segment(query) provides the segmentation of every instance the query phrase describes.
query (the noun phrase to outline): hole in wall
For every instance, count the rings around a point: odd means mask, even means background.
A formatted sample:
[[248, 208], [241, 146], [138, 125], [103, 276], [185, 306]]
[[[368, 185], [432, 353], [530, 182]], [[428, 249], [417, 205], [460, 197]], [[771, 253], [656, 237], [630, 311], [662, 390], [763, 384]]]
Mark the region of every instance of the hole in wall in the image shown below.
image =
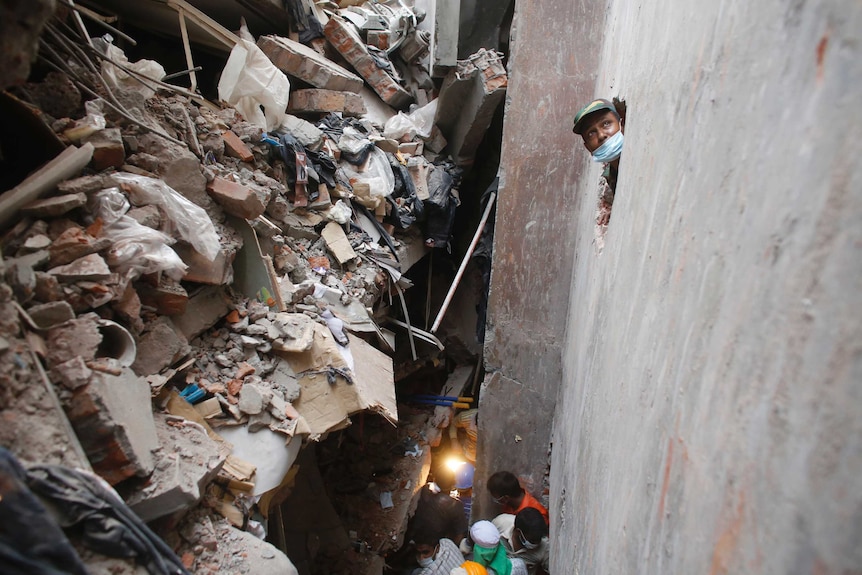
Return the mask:
[[[606, 164], [599, 181], [596, 208], [595, 242], [598, 254], [603, 250], [605, 238], [610, 222], [619, 174], [620, 158]], [[625, 98], [613, 97], [612, 102], [619, 119], [620, 131], [624, 133], [627, 110]]]

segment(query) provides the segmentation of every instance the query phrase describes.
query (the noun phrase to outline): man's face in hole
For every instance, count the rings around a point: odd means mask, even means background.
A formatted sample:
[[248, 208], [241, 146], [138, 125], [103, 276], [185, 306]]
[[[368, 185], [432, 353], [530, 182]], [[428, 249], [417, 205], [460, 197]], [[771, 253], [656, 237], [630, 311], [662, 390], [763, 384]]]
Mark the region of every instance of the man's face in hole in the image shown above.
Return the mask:
[[602, 110], [588, 115], [585, 119], [585, 126], [582, 132], [582, 137], [586, 148], [591, 154], [597, 149], [609, 138], [621, 130], [621, 124], [619, 119], [615, 113], [609, 110]]
[[436, 551], [436, 546], [425, 544], [416, 544], [415, 549], [418, 560], [433, 557]]

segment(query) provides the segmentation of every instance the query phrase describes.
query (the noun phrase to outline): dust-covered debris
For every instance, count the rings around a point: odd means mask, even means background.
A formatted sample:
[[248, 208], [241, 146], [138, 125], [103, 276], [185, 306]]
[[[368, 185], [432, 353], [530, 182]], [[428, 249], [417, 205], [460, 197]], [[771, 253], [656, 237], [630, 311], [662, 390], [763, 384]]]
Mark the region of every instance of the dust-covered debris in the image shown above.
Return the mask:
[[[428, 36], [417, 28], [422, 16], [404, 5], [386, 7], [356, 2], [329, 13], [315, 8], [304, 16], [305, 43], [270, 35], [253, 44], [244, 30], [225, 71], [266, 70], [273, 82], [240, 102], [234, 89], [218, 103], [164, 82], [165, 69], [152, 59], [130, 62], [109, 36], [82, 39], [75, 11], [63, 8], [48, 24], [41, 41], [37, 74], [14, 93], [36, 109], [55, 145], [67, 150], [0, 198], [3, 270], [0, 286], [0, 387], [3, 442], [27, 462], [58, 462], [92, 468], [117, 488], [142, 517], [174, 524], [184, 514], [180, 531], [162, 530], [186, 567], [197, 573], [295, 573], [285, 555], [258, 539], [264, 528], [249, 517], [268, 508], [254, 506], [256, 466], [236, 457], [218, 430], [274, 433], [288, 450], [347, 426], [358, 412], [373, 411], [391, 424], [397, 422], [392, 359], [374, 346], [391, 349], [382, 327], [392, 317], [410, 324], [406, 306], [391, 305], [412, 284], [403, 274], [433, 248], [450, 248], [463, 170], [488, 111], [505, 85], [493, 54], [479, 54], [458, 70], [458, 81], [484, 82], [490, 96], [456, 115], [439, 108], [425, 58]], [[407, 470], [399, 480], [383, 481], [374, 486], [375, 505], [399, 512], [418, 486]], [[398, 540], [399, 533], [384, 533], [374, 547], [378, 553]], [[95, 572], [120, 569], [87, 552]], [[240, 46], [249, 56], [237, 67]], [[238, 37], [215, 27], [221, 39]], [[202, 499], [226, 519], [200, 506]], [[265, 113], [253, 102], [270, 104]]]

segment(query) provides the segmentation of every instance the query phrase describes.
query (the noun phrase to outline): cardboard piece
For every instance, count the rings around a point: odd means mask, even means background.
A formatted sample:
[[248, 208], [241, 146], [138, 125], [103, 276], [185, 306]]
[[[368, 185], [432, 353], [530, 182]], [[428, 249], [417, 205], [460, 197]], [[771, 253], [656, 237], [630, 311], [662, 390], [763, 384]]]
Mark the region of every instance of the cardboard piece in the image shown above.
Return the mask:
[[356, 258], [357, 256], [341, 226], [335, 222], [330, 222], [323, 229], [321, 235], [328, 247], [341, 265]]
[[297, 373], [302, 390], [300, 398], [292, 404], [308, 423], [311, 432], [310, 438], [316, 440], [328, 432], [346, 427], [350, 422], [349, 415], [366, 410], [380, 414], [394, 424], [397, 420], [397, 411], [392, 360], [359, 338], [352, 338], [349, 349], [355, 359], [355, 368], [350, 373], [353, 383], [349, 383], [340, 375], [335, 375], [335, 384], [328, 383], [326, 370], [330, 367], [348, 371], [349, 365], [328, 329], [315, 323], [314, 344], [309, 352], [294, 354], [285, 354], [293, 370]]

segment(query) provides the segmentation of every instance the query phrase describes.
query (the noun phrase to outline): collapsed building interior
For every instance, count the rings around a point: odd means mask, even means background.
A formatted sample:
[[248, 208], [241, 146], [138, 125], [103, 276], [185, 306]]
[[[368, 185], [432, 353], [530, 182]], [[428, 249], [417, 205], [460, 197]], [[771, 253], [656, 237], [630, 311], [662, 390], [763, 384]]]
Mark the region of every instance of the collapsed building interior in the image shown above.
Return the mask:
[[[433, 478], [447, 484], [448, 425], [454, 412], [478, 405], [493, 223], [493, 193], [500, 156], [508, 33], [514, 2], [501, 3], [482, 30], [464, 17], [446, 3], [360, 2], [140, 2], [39, 0], [39, 11], [20, 1], [5, 8], [6, 36], [18, 38], [0, 100], [0, 173], [4, 286], [2, 445], [27, 464], [59, 464], [91, 470], [108, 482], [193, 573], [288, 573], [277, 554], [285, 553], [298, 573], [383, 573], [392, 569], [420, 488]], [[86, 537], [69, 536], [90, 573], [135, 573], [135, 563], [89, 550]]]

